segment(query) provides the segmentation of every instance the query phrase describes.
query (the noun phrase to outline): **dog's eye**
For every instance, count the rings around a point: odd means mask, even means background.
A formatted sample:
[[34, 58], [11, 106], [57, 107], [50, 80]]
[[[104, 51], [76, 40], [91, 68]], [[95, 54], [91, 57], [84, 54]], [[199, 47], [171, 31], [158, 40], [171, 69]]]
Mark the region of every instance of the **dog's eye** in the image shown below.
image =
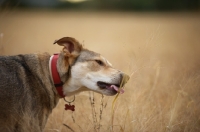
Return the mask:
[[103, 66], [105, 64], [100, 60], [95, 60], [99, 65]]

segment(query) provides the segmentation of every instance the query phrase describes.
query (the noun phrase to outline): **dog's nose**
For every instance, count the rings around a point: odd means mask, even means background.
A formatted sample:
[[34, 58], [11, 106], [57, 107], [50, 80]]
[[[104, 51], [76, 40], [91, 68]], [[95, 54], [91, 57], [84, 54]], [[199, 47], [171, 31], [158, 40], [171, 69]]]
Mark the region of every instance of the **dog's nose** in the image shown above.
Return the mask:
[[121, 86], [123, 86], [127, 83], [130, 78], [127, 74], [123, 73], [121, 74], [122, 76]]

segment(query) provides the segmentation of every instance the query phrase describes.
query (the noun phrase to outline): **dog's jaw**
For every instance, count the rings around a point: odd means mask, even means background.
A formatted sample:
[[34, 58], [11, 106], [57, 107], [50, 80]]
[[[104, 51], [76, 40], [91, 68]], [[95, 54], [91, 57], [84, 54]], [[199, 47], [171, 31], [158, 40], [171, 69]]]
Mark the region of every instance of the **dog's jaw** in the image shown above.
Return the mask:
[[71, 96], [79, 93], [84, 91], [88, 91], [89, 89], [83, 86], [79, 85], [78, 85], [77, 81], [75, 84], [74, 82], [69, 80], [69, 83], [65, 83], [63, 86], [63, 91], [65, 96]]

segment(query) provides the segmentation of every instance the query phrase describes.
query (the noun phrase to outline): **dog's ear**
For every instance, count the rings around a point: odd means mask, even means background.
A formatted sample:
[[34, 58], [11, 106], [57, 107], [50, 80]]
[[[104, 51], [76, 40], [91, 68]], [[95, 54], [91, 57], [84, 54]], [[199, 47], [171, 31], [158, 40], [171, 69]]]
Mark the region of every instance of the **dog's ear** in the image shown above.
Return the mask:
[[61, 46], [64, 46], [64, 51], [66, 52], [67, 50], [70, 54], [75, 51], [78, 52], [80, 52], [82, 48], [82, 45], [75, 39], [71, 37], [64, 37], [58, 40], [55, 40], [54, 44], [56, 44], [56, 43]]
[[[64, 56], [60, 58], [64, 58], [64, 62], [63, 60], [65, 66], [61, 67], [65, 69], [60, 69], [63, 71], [68, 71], [68, 66], [73, 64], [74, 63], [76, 59], [79, 55], [82, 49], [82, 45], [75, 39], [71, 37], [64, 37], [60, 39], [55, 41], [54, 44], [56, 44], [56, 43], [61, 46], [64, 46], [63, 50], [60, 55], [60, 56]], [[61, 61], [60, 63], [62, 63]]]

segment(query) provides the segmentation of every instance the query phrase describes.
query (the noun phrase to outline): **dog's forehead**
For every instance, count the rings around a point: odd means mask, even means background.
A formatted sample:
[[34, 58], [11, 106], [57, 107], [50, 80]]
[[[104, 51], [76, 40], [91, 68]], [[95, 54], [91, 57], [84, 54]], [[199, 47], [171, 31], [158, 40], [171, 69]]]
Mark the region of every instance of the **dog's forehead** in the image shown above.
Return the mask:
[[77, 62], [82, 62], [94, 59], [95, 58], [100, 57], [100, 54], [86, 49], [85, 49], [83, 50], [82, 50], [78, 58], [77, 57]]
[[77, 62], [84, 62], [89, 60], [100, 59], [106, 63], [107, 65], [112, 66], [112, 64], [106, 59], [101, 55], [98, 53], [85, 49], [83, 49], [80, 54], [81, 55], [77, 58]]

